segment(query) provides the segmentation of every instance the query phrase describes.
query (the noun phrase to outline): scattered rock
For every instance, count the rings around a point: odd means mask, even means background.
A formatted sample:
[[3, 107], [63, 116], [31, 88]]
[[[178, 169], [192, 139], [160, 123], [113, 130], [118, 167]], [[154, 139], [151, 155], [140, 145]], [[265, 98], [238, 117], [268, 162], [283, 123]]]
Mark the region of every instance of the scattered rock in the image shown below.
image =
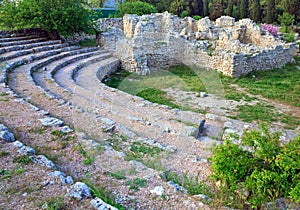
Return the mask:
[[205, 92], [200, 92], [200, 97], [203, 98], [208, 96], [209, 95]]
[[65, 180], [66, 184], [73, 184], [74, 182], [72, 177], [71, 176], [67, 176]]
[[39, 155], [37, 156], [30, 156], [30, 158], [34, 163], [44, 165], [42, 166], [48, 167], [46, 168], [56, 169], [56, 167], [54, 163], [53, 162], [43, 155]]
[[53, 171], [55, 172], [51, 172], [47, 175], [51, 177], [58, 177], [62, 176], [65, 177], [66, 176], [63, 172], [59, 171]]
[[149, 191], [153, 194], [159, 195], [157, 196], [162, 196], [164, 194], [164, 190], [162, 186], [157, 186], [152, 190]]
[[23, 147], [25, 145], [23, 143], [19, 141], [15, 141], [13, 144], [14, 147], [19, 148]]
[[76, 182], [75, 184], [70, 187], [67, 191], [66, 197], [67, 196], [69, 196], [77, 199], [80, 200], [84, 198], [89, 198], [91, 197], [91, 193], [89, 187], [84, 183], [80, 182]]
[[35, 154], [35, 150], [32, 148], [28, 146], [24, 146], [24, 145], [17, 151], [19, 154], [26, 155], [34, 155]]
[[74, 131], [68, 126], [63, 126], [60, 130], [60, 132], [65, 133], [70, 133]]
[[102, 200], [101, 199], [96, 197], [95, 199], [91, 200], [91, 202], [90, 202], [92, 206], [96, 208], [98, 210], [116, 210], [118, 209], [106, 203]]
[[47, 118], [39, 119], [42, 124], [43, 125], [49, 127], [58, 127], [63, 126], [64, 122], [63, 121], [56, 118], [50, 117], [45, 117]]
[[13, 134], [9, 132], [7, 127], [2, 124], [0, 124], [0, 139], [1, 139], [6, 142], [14, 142], [15, 140], [15, 138]]
[[174, 192], [178, 192], [179, 191], [187, 193], [187, 192], [186, 188], [183, 187], [177, 184], [172, 181], [170, 181], [169, 180], [168, 185], [174, 189]]

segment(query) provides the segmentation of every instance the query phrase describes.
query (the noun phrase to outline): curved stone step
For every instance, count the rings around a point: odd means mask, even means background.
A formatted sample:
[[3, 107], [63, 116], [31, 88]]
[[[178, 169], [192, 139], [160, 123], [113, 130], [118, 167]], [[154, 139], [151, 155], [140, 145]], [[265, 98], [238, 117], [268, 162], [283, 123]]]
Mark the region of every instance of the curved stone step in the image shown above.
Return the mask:
[[[50, 84], [47, 80], [55, 81], [54, 80], [52, 76], [58, 71], [62, 68], [68, 65], [77, 66], [84, 66], [89, 64], [103, 59], [112, 54], [108, 53], [104, 53], [107, 51], [99, 51], [99, 50], [94, 52], [72, 56], [71, 56], [54, 61], [49, 64], [45, 66], [43, 70], [33, 71], [31, 73], [31, 77], [32, 77], [35, 84], [36, 85], [40, 87], [46, 91], [48, 95], [52, 95], [55, 98], [61, 98], [58, 94], [54, 94], [52, 90], [50, 89], [56, 88], [56, 83], [51, 82]], [[63, 91], [59, 91], [61, 95]]]
[[31, 39], [40, 38], [37, 36], [27, 35], [29, 36], [12, 37], [0, 38], [0, 43], [7, 42], [21, 41], [24, 40]]
[[42, 46], [25, 50], [19, 50], [16, 52], [11, 52], [3, 53], [1, 57], [0, 58], [0, 62], [2, 61], [9, 60], [25, 55], [32, 54], [45, 51], [55, 50], [60, 49], [66, 47], [68, 47], [68, 44], [66, 43], [62, 44], [60, 44], [52, 45]]
[[36, 39], [31, 39], [27, 40], [19, 41], [8, 42], [0, 43], [0, 47], [7, 47], [9, 46], [20, 45], [34, 43], [38, 42], [45, 41], [48, 39], [46, 38], [34, 38]]
[[22, 45], [12, 46], [1, 48], [0, 47], [0, 52], [9, 52], [13, 51], [29, 49], [43, 46], [52, 45], [60, 44], [62, 43], [61, 40], [52, 40], [54, 41], [49, 41], [33, 43], [29, 44]]

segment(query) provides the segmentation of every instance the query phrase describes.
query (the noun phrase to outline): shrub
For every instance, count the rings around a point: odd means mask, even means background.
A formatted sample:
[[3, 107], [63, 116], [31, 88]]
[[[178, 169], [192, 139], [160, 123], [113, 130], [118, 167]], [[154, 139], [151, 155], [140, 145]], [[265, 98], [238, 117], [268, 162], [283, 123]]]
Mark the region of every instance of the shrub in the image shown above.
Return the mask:
[[242, 142], [243, 148], [228, 140], [222, 145], [216, 146], [213, 150], [212, 164], [213, 174], [212, 176], [214, 180], [218, 180], [234, 194], [243, 193], [243, 198], [245, 203], [250, 203], [254, 207], [258, 207], [262, 204], [281, 197], [290, 197], [293, 201], [300, 202], [300, 189], [299, 185], [300, 171], [300, 161], [299, 157], [300, 139], [300, 135], [289, 143], [282, 145], [279, 140], [279, 133], [270, 134], [269, 129], [265, 126], [260, 126], [260, 130], [256, 131], [251, 131], [244, 134], [242, 138]]
[[293, 32], [289, 32], [291, 33], [284, 34], [284, 36], [283, 36], [285, 41], [288, 42], [295, 42], [295, 36]]
[[51, 33], [56, 39], [58, 35], [69, 36], [74, 34], [72, 33], [81, 32], [94, 33], [92, 22], [90, 18], [91, 12], [90, 10], [83, 6], [84, 2], [80, 0], [21, 0], [23, 1], [11, 0], [13, 1], [6, 0], [0, 8], [0, 26], [5, 29], [13, 29], [30, 28], [34, 27], [41, 28]]
[[194, 18], [192, 19], [199, 20], [202, 18], [202, 17], [198, 15], [196, 15], [192, 17]]
[[282, 16], [281, 14], [278, 18], [278, 19], [280, 23], [280, 24], [283, 28], [284, 33], [287, 33], [288, 31], [287, 27], [291, 25], [293, 25], [291, 24], [295, 21], [294, 16], [288, 13], [284, 12]]
[[146, 14], [156, 13], [157, 11], [157, 9], [152, 5], [148, 3], [139, 1], [135, 1], [133, 2], [126, 2], [118, 5], [117, 7], [117, 11], [115, 17], [122, 17], [126, 14], [136, 14], [140, 16]]
[[183, 18], [188, 17], [189, 16], [189, 12], [187, 11], [183, 11], [182, 13], [181, 11], [180, 17]]
[[262, 24], [262, 29], [266, 30], [267, 31], [274, 36], [276, 36], [278, 32], [279, 28], [280, 27], [270, 24], [264, 24], [266, 23]]

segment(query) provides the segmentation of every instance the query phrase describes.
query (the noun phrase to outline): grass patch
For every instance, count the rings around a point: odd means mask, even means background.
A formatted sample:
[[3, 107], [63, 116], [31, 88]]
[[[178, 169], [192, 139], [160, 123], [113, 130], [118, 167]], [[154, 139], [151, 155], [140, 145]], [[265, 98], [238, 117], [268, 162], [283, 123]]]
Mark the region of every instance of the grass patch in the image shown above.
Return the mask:
[[42, 204], [41, 208], [42, 206], [46, 208], [43, 209], [50, 210], [59, 210], [64, 209], [64, 205], [65, 206], [63, 201], [63, 197], [60, 197], [54, 198], [53, 197], [51, 198], [44, 203]]
[[81, 47], [97, 47], [96, 40], [97, 39], [87, 39], [89, 40], [85, 40], [78, 43], [80, 44], [77, 44]]
[[172, 102], [172, 101], [170, 98], [166, 97], [166, 93], [164, 91], [157, 89], [153, 88], [149, 88], [147, 89], [142, 91], [137, 94], [137, 96], [139, 96], [145, 99], [154, 103], [156, 103], [166, 105], [173, 108], [180, 108], [180, 106]]
[[91, 191], [91, 193], [93, 197], [97, 197], [101, 199], [106, 203], [110, 204], [110, 205], [115, 207], [120, 210], [125, 210], [125, 208], [121, 205], [115, 202], [115, 198], [111, 193], [107, 192], [107, 191], [104, 187], [100, 187], [98, 186], [90, 180], [89, 174], [87, 174], [87, 177], [82, 181], [86, 184], [87, 184]]
[[231, 118], [236, 119], [240, 119], [244, 121], [245, 122], [253, 122], [255, 121], [259, 123], [262, 122], [270, 123], [274, 122], [279, 121], [285, 124], [285, 128], [288, 129], [293, 129], [298, 128], [296, 127], [300, 125], [300, 121], [298, 118], [294, 117], [291, 115], [282, 114], [275, 111], [275, 107], [264, 103], [258, 103], [254, 105], [245, 104], [247, 105], [241, 105], [237, 106], [237, 110], [235, 110], [239, 113], [234, 116], [230, 116]]
[[125, 180], [126, 178], [125, 171], [123, 170], [118, 170], [120, 171], [112, 172], [105, 172], [104, 174], [108, 175], [118, 180]]
[[58, 130], [54, 130], [50, 132], [52, 133], [51, 134], [54, 136], [61, 138], [66, 135], [66, 134]]
[[300, 71], [295, 67], [300, 65], [300, 57], [295, 57], [297, 63], [290, 63], [281, 68], [274, 69], [270, 71], [260, 71], [252, 72], [248, 75], [239, 79], [235, 79], [227, 77], [222, 77], [224, 81], [237, 84], [242, 87], [247, 88], [250, 93], [255, 95], [259, 94], [266, 98], [272, 99], [287, 104], [298, 107], [300, 107], [300, 95], [299, 97], [300, 89]]
[[13, 160], [14, 163], [19, 163], [23, 165], [29, 165], [27, 164], [31, 163], [31, 161], [29, 157], [30, 156], [16, 156]]
[[159, 155], [163, 150], [157, 147], [153, 147], [143, 143], [137, 142], [133, 142], [130, 147], [130, 151], [127, 152], [125, 158], [125, 160], [129, 161], [131, 160], [135, 160], [143, 162], [143, 158], [147, 156], [153, 157]]
[[8, 156], [10, 153], [6, 151], [0, 151], [0, 158]]
[[146, 187], [147, 183], [147, 180], [145, 179], [135, 178], [126, 182], [126, 185], [128, 185], [130, 190], [138, 191], [141, 188]]
[[8, 170], [2, 169], [0, 169], [0, 180], [8, 179], [11, 178], [12, 174], [12, 172]]
[[165, 173], [164, 171], [164, 178], [168, 181], [172, 181], [177, 184], [186, 188], [189, 194], [194, 195], [201, 194], [210, 195], [211, 193], [209, 192], [207, 187], [205, 183], [199, 182], [199, 175], [195, 177], [189, 177], [186, 173], [181, 176], [175, 172], [166, 171]]
[[28, 131], [31, 133], [42, 135], [45, 133], [45, 128], [41, 127], [35, 127], [37, 128], [33, 128]]

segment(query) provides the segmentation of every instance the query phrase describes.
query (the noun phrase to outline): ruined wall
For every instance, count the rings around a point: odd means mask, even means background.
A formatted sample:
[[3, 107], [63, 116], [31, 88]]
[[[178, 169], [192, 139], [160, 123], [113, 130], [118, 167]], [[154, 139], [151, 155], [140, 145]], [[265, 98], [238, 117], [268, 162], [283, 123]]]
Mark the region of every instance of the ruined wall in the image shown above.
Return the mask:
[[109, 50], [113, 51], [116, 56], [120, 58], [122, 67], [130, 71], [134, 71], [143, 74], [148, 74], [152, 70], [167, 68], [174, 65], [183, 64], [215, 69], [222, 72], [226, 75], [237, 77], [255, 70], [268, 69], [280, 67], [293, 60], [293, 57], [296, 50], [296, 44], [286, 44], [278, 38], [275, 38], [264, 31], [249, 19], [245, 19], [235, 22], [234, 18], [224, 16], [218, 19], [213, 23], [207, 17], [197, 21], [190, 17], [183, 19], [166, 13], [161, 13], [141, 16], [133, 15], [126, 15], [121, 19], [105, 19], [99, 20], [98, 25], [105, 29], [101, 36], [101, 46]]

